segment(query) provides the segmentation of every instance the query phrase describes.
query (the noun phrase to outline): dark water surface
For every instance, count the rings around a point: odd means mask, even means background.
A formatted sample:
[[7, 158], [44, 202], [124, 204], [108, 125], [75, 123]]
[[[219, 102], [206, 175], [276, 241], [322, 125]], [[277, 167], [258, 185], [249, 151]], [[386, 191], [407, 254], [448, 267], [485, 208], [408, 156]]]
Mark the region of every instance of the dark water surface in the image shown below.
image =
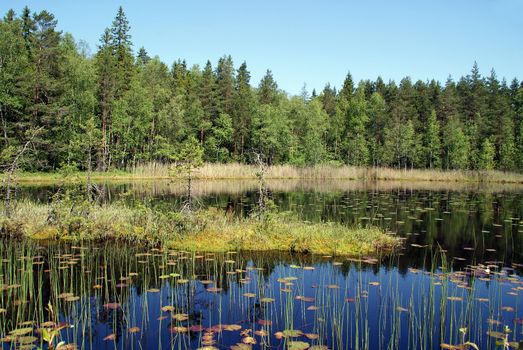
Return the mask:
[[[111, 244], [102, 246], [36, 245], [4, 242], [1, 249], [0, 331], [4, 337], [15, 331], [3, 348], [40, 347], [39, 328], [54, 329], [52, 323], [73, 326], [60, 331], [64, 342], [86, 349], [375, 349], [439, 349], [441, 343], [457, 345], [469, 341], [484, 349], [504, 348], [495, 341], [507, 339], [514, 348], [523, 340], [523, 188], [418, 184], [368, 184], [352, 182], [327, 183], [269, 182], [270, 194], [279, 209], [292, 211], [307, 221], [337, 221], [349, 224], [378, 225], [405, 238], [405, 248], [392, 256], [354, 259], [280, 253], [237, 252], [214, 254], [151, 250]], [[195, 190], [201, 207], [216, 206], [240, 215], [248, 215], [256, 200], [256, 184], [249, 182], [197, 183]], [[104, 200], [133, 202], [144, 199], [159, 210], [174, 210], [183, 202], [183, 188], [167, 183], [110, 184], [103, 192]], [[22, 187], [18, 194], [31, 200], [46, 202], [57, 186]]]

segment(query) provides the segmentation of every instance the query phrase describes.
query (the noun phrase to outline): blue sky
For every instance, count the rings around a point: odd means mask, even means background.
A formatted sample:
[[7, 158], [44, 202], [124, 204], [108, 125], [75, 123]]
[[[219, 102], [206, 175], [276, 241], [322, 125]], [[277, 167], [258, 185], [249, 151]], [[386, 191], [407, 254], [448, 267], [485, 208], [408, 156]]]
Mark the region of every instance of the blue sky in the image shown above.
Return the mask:
[[93, 0], [87, 1], [65, 0], [0, 0], [0, 10], [3, 14], [12, 7], [18, 14], [26, 4], [34, 11], [46, 9], [57, 16], [59, 29], [73, 34], [75, 38], [85, 40], [94, 52], [105, 27], [110, 26], [119, 5], [123, 6], [131, 25], [131, 33], [135, 51], [143, 45], [151, 56], [157, 55], [170, 66], [177, 58], [186, 59], [189, 64], [204, 65], [209, 58], [214, 66], [221, 55], [231, 54], [237, 67], [245, 60], [251, 72], [253, 85], [257, 85], [266, 70], [271, 68], [280, 88], [297, 95], [305, 82], [310, 93], [314, 87], [319, 91], [328, 82], [339, 87], [349, 70], [355, 79], [374, 79], [380, 75], [385, 81], [410, 76], [413, 80], [435, 78], [444, 82], [449, 74], [456, 78], [469, 73], [474, 61], [478, 62], [481, 74], [487, 75], [493, 66], [500, 77], [523, 79], [523, 0], [371, 0], [367, 1], [317, 0], [197, 0], [133, 1]]

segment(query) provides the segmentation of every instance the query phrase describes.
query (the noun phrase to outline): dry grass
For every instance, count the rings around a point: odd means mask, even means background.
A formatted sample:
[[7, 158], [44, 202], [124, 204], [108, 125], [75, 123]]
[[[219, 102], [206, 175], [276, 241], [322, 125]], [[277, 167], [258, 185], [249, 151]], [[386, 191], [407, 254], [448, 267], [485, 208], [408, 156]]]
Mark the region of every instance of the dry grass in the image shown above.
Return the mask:
[[[523, 184], [523, 174], [517, 173], [492, 170], [493, 171], [441, 170], [418, 169], [368, 168], [348, 166], [319, 165], [311, 167], [298, 167], [290, 165], [277, 165], [268, 167], [266, 179], [333, 180], [351, 180], [418, 181], [448, 183], [452, 182], [475, 183], [502, 183]], [[170, 164], [152, 162], [131, 168], [125, 171], [112, 171], [105, 173], [93, 173], [91, 177], [93, 181], [116, 181], [157, 179], [171, 179], [172, 173]], [[256, 174], [258, 170], [256, 166], [237, 163], [219, 164], [207, 163], [195, 172], [195, 178], [208, 180], [241, 179], [256, 179]], [[52, 182], [63, 181], [63, 176], [57, 173], [23, 173], [18, 176], [18, 182]], [[68, 177], [67, 181], [85, 181], [86, 173], [77, 173]]]
[[[311, 167], [298, 167], [290, 165], [275, 165], [269, 167], [266, 175], [266, 179], [313, 179], [317, 180], [334, 179], [354, 180], [358, 179], [365, 180], [423, 181], [440, 182], [485, 182], [508, 183], [523, 183], [523, 174], [493, 170], [489, 171], [446, 170], [422, 169], [365, 168], [364, 167], [319, 165]], [[201, 179], [254, 179], [258, 170], [256, 166], [237, 163], [219, 164], [207, 163], [196, 172], [195, 177]], [[170, 165], [155, 163], [149, 163], [132, 168], [129, 172], [136, 178], [168, 178]]]

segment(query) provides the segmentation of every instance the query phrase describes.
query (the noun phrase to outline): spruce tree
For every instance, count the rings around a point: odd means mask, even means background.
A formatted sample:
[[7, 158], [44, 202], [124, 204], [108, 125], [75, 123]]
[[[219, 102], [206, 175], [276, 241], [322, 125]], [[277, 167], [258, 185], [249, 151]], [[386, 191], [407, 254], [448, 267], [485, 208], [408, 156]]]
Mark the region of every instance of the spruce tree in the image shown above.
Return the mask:
[[233, 150], [235, 155], [238, 159], [243, 160], [247, 145], [249, 144], [250, 138], [250, 133], [252, 126], [252, 116], [255, 107], [254, 103], [255, 101], [250, 84], [250, 73], [247, 68], [247, 65], [244, 61], [237, 71], [233, 100], [233, 108], [232, 119], [235, 127], [233, 136], [234, 144]]
[[218, 114], [224, 113], [232, 116], [233, 110], [234, 80], [234, 67], [231, 55], [229, 55], [223, 57], [219, 59], [216, 71], [217, 93], [217, 110]]
[[274, 104], [277, 102], [278, 86], [274, 79], [271, 71], [267, 70], [265, 75], [261, 80], [258, 89], [258, 99], [261, 104]]

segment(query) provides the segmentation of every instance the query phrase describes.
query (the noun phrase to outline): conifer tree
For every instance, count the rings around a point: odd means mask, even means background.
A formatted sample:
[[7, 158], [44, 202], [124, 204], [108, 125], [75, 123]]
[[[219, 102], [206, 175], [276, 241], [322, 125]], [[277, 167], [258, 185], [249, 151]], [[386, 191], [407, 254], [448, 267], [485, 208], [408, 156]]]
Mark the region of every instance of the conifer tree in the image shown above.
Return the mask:
[[216, 71], [217, 93], [217, 110], [218, 114], [224, 113], [232, 116], [233, 109], [234, 81], [234, 67], [231, 55], [229, 55], [223, 57], [219, 59]]
[[277, 100], [278, 87], [276, 82], [274, 79], [271, 71], [267, 70], [265, 75], [261, 80], [258, 89], [258, 99], [261, 104], [275, 104]]
[[250, 73], [247, 69], [247, 65], [244, 61], [237, 71], [237, 75], [235, 81], [235, 85], [233, 101], [233, 111], [232, 116], [235, 127], [234, 132], [234, 145], [233, 150], [238, 159], [243, 160], [246, 149], [250, 139], [250, 131], [252, 127], [252, 115], [254, 111], [255, 101], [250, 84]]

